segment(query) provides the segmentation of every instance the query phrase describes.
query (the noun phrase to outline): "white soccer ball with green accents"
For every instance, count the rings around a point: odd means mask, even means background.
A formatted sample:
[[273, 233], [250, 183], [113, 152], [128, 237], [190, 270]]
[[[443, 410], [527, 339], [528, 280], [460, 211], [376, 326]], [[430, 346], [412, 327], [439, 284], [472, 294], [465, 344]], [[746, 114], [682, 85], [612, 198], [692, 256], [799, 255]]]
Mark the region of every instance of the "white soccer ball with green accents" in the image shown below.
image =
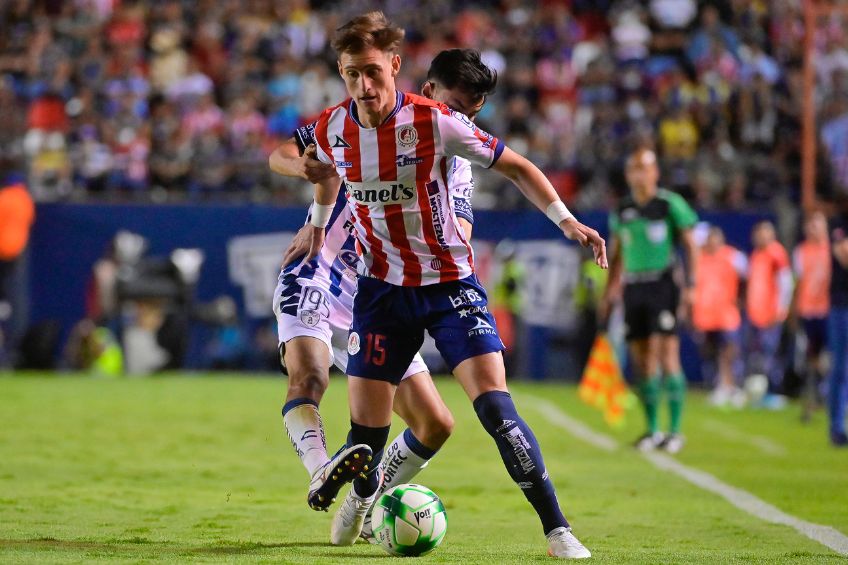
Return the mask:
[[372, 522], [373, 534], [380, 544], [388, 553], [398, 556], [418, 556], [426, 554], [439, 546], [444, 538], [447, 527], [447, 517], [444, 505], [438, 496], [428, 488], [417, 484], [401, 484], [390, 489], [379, 497], [372, 512]]

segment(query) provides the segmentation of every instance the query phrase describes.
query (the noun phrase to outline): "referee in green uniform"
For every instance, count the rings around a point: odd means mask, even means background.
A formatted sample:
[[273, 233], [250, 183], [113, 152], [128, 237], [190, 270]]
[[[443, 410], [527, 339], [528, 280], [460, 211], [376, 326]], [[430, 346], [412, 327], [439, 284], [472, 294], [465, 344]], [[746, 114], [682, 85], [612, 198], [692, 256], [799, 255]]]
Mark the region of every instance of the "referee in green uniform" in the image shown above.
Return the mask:
[[[601, 307], [602, 320], [607, 317], [612, 306], [619, 298], [623, 298], [627, 341], [647, 421], [647, 432], [636, 442], [636, 447], [644, 451], [660, 448], [674, 454], [683, 447], [683, 437], [680, 432], [686, 382], [680, 363], [678, 328], [679, 312], [684, 313], [689, 305], [697, 250], [691, 234], [698, 216], [680, 195], [658, 188], [659, 170], [655, 153], [648, 149], [638, 149], [629, 156], [626, 166], [626, 178], [631, 192], [610, 215], [611, 256], [609, 281]], [[670, 408], [670, 427], [667, 435], [659, 431], [658, 412], [663, 388]], [[685, 251], [685, 287], [682, 294], [673, 274], [677, 259], [678, 243]]]

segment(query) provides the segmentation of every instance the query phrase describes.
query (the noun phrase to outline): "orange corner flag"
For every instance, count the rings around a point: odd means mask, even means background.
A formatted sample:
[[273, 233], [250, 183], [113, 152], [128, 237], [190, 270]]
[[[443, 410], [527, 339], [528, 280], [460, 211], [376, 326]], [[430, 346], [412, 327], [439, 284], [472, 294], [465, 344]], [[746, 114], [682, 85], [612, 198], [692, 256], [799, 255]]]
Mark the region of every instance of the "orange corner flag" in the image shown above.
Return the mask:
[[606, 335], [602, 333], [597, 336], [591, 351], [578, 388], [578, 395], [583, 402], [603, 411], [605, 420], [610, 426], [619, 427], [623, 425], [626, 411], [635, 405], [636, 398], [629, 390], [622, 374], [621, 369], [613, 349]]

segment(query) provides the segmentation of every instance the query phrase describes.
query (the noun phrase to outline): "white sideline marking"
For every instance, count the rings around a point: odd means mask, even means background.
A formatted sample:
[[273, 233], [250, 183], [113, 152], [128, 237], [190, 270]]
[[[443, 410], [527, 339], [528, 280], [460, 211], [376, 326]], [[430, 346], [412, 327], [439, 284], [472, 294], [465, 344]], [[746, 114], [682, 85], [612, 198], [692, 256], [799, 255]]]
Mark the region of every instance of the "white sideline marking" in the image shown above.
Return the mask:
[[708, 419], [703, 422], [701, 427], [705, 430], [723, 437], [726, 439], [740, 443], [745, 443], [758, 449], [766, 455], [779, 456], [785, 456], [788, 452], [785, 447], [764, 436], [744, 433], [724, 423], [714, 419]]
[[[848, 555], [848, 536], [831, 527], [809, 522], [788, 514], [748, 492], [725, 483], [709, 473], [687, 466], [664, 453], [643, 453], [645, 458], [658, 468], [676, 474], [698, 487], [720, 496], [736, 507], [767, 522], [789, 526], [805, 536], [843, 555]], [[559, 406], [532, 395], [532, 405], [552, 423], [588, 443], [607, 451], [612, 451], [618, 448], [618, 443], [611, 436], [592, 430], [581, 422], [567, 415]]]
[[601, 449], [608, 451], [615, 451], [619, 446], [615, 439], [607, 435], [595, 431], [580, 421], [568, 415], [555, 405], [533, 396], [536, 410], [544, 415], [550, 422], [567, 431], [576, 437]]

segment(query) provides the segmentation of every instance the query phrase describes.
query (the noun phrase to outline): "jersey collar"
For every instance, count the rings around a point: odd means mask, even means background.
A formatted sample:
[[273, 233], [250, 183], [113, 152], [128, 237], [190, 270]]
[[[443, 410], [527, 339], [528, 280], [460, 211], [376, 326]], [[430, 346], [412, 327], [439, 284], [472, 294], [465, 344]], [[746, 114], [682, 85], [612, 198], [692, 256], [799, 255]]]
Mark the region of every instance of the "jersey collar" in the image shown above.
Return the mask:
[[[396, 115], [402, 106], [403, 100], [404, 98], [402, 93], [396, 90], [396, 104], [393, 110], [384, 120], [381, 125], [387, 122]], [[353, 120], [360, 128], [367, 129], [372, 129], [364, 127], [361, 123], [358, 116], [358, 111], [354, 100], [351, 99], [349, 107], [349, 113]]]

